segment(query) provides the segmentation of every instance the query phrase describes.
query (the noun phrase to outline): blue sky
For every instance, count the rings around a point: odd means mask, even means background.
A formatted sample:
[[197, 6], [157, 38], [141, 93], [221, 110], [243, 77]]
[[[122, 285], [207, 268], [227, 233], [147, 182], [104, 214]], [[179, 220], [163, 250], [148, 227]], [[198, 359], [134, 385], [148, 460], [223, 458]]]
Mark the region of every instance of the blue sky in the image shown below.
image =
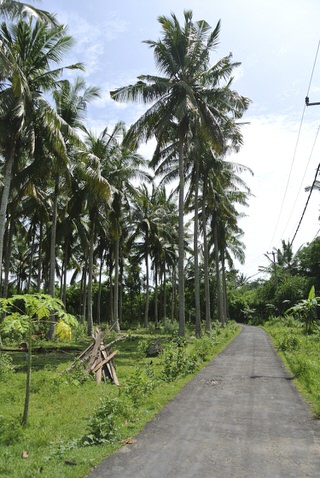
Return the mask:
[[[307, 199], [304, 187], [312, 184], [320, 156], [320, 137], [316, 140], [320, 117], [320, 106], [304, 107], [304, 99], [308, 92], [311, 101], [320, 101], [320, 54], [314, 67], [320, 36], [320, 0], [135, 0], [91, 0], [43, 0], [39, 6], [56, 14], [60, 22], [67, 24], [76, 42], [65, 63], [82, 61], [86, 67], [85, 76], [87, 83], [101, 87], [101, 98], [90, 106], [88, 112], [88, 127], [98, 132], [120, 120], [129, 125], [138, 118], [144, 108], [142, 104], [127, 105], [114, 103], [110, 98], [110, 90], [136, 81], [137, 75], [156, 73], [152, 51], [142, 40], [159, 40], [161, 29], [156, 17], [174, 12], [180, 20], [184, 9], [192, 9], [194, 20], [204, 19], [213, 27], [221, 20], [220, 44], [212, 58], [212, 63], [232, 52], [234, 60], [242, 63], [235, 73], [233, 86], [239, 93], [250, 98], [252, 103], [244, 119], [249, 123], [243, 128], [244, 144], [240, 152], [227, 159], [247, 165], [254, 171], [254, 177], [245, 174], [244, 178], [254, 194], [246, 211], [247, 217], [239, 223], [243, 229], [247, 260], [241, 270], [248, 276], [254, 275], [260, 267], [268, 264], [265, 254], [281, 244], [281, 240], [292, 239]], [[293, 244], [295, 250], [314, 239], [320, 228], [319, 218], [320, 192], [315, 191], [312, 195], [305, 217]], [[150, 158], [152, 145], [142, 147], [143, 154]]]

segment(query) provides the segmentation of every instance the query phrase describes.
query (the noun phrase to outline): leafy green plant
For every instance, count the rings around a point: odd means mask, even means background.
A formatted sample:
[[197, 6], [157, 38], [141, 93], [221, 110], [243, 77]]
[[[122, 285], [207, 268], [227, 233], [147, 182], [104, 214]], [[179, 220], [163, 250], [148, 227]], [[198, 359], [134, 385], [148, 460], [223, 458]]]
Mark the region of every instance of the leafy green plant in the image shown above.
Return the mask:
[[291, 333], [284, 335], [279, 339], [278, 338], [277, 345], [278, 349], [282, 351], [289, 351], [296, 350], [299, 348], [300, 344], [300, 339], [295, 335]]
[[111, 398], [107, 397], [100, 400], [100, 404], [94, 411], [93, 415], [90, 417], [88, 427], [88, 432], [79, 443], [83, 446], [89, 446], [109, 443], [113, 443], [121, 438], [121, 426], [132, 416], [132, 409], [126, 400], [121, 397], [117, 398]]
[[307, 299], [303, 299], [299, 301], [296, 305], [290, 308], [286, 312], [286, 314], [292, 314], [302, 318], [304, 320], [306, 333], [310, 333], [312, 329], [313, 324], [317, 316], [317, 308], [320, 304], [320, 297], [316, 297], [315, 293], [315, 289], [314, 284], [310, 290]]
[[150, 395], [156, 386], [156, 382], [149, 370], [147, 375], [144, 369], [140, 367], [136, 367], [134, 373], [128, 378], [124, 389], [124, 393], [129, 397], [135, 407], [147, 396]]
[[62, 339], [71, 338], [71, 326], [76, 325], [78, 321], [65, 311], [62, 301], [45, 294], [27, 294], [23, 295], [15, 295], [7, 299], [1, 297], [0, 302], [1, 312], [6, 315], [1, 325], [1, 332], [5, 334], [14, 331], [18, 331], [25, 337], [27, 344], [27, 372], [25, 394], [24, 409], [21, 423], [23, 426], [27, 424], [29, 408], [31, 381], [32, 351], [32, 334], [41, 321], [49, 321], [53, 314], [57, 317], [57, 333]]
[[189, 355], [183, 347], [176, 346], [172, 345], [165, 350], [163, 354], [163, 369], [161, 375], [164, 381], [169, 382], [173, 381], [179, 377], [183, 377], [187, 375], [195, 372], [199, 366], [196, 354]]

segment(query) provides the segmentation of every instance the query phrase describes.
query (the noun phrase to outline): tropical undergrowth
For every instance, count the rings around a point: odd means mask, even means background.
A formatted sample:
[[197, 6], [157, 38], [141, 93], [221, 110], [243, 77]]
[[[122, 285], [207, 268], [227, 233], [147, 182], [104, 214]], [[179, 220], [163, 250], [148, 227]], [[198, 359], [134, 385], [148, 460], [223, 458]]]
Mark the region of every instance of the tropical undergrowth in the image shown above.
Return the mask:
[[[0, 353], [0, 476], [22, 478], [41, 476], [48, 478], [77, 478], [86, 476], [94, 466], [124, 443], [130, 443], [147, 422], [183, 387], [185, 383], [238, 333], [239, 328], [233, 321], [224, 327], [215, 323], [211, 333], [198, 340], [189, 334], [187, 339], [178, 338], [176, 331], [163, 328], [155, 333], [143, 330], [130, 331], [127, 339], [117, 344], [119, 351], [115, 361], [117, 373], [121, 386], [117, 387], [109, 382], [97, 386], [94, 379], [85, 373], [80, 365], [69, 372], [65, 372], [79, 352], [64, 345], [63, 350], [48, 348], [43, 343], [41, 354], [34, 349], [29, 423], [25, 428], [20, 425], [25, 383], [25, 358], [23, 353]], [[160, 342], [162, 351], [158, 357], [146, 357], [146, 350], [149, 344], [156, 340]]]
[[270, 334], [279, 354], [293, 374], [297, 386], [301, 392], [310, 404], [316, 417], [320, 419], [320, 326], [316, 321], [310, 329], [306, 332], [305, 323], [297, 318], [289, 316], [283, 317], [272, 317], [264, 325], [264, 329]]

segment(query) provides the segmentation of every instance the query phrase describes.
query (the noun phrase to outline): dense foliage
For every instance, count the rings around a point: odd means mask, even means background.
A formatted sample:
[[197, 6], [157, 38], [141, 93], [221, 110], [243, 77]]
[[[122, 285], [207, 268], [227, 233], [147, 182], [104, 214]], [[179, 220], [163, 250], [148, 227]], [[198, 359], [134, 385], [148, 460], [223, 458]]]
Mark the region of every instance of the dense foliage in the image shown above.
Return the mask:
[[[66, 66], [63, 59], [73, 43], [72, 37], [54, 16], [16, 1], [0, 2], [0, 15], [3, 20], [0, 31], [0, 169], [2, 175], [0, 213], [0, 295], [6, 299], [14, 294], [44, 293], [61, 298], [68, 310], [86, 324], [88, 335], [92, 333], [94, 324], [107, 322], [117, 331], [134, 323], [148, 325], [150, 321], [179, 320], [179, 335], [184, 336], [185, 321], [194, 323], [197, 337], [202, 334], [202, 323], [209, 332], [212, 320], [217, 319], [223, 323], [228, 319], [225, 280], [226, 267], [232, 266], [234, 256], [243, 260], [242, 230], [238, 226], [238, 206], [245, 206], [250, 191], [239, 175], [248, 168], [225, 160], [227, 153], [237, 151], [243, 143], [239, 120], [248, 108], [249, 100], [232, 89], [232, 76], [239, 64], [233, 61], [231, 54], [210, 64], [219, 42], [220, 22], [212, 29], [205, 20], [195, 21], [191, 11], [184, 11], [181, 24], [175, 15], [158, 18], [162, 31], [161, 40], [145, 42], [154, 50], [156, 65], [163, 77], [142, 75], [135, 84], [112, 92], [114, 100], [156, 102], [129, 129], [120, 121], [111, 128], [107, 125], [99, 134], [93, 133], [85, 122], [88, 103], [99, 96], [99, 88], [87, 84], [78, 72], [85, 69], [81, 62]], [[138, 145], [155, 137], [157, 144], [152, 158], [144, 158], [137, 152]], [[76, 76], [63, 77], [66, 68], [76, 71]], [[169, 192], [169, 184], [178, 179], [178, 189]], [[53, 323], [48, 338], [54, 339], [55, 328]]]
[[[275, 259], [267, 269], [263, 271], [267, 278], [254, 281], [238, 281], [239, 276], [234, 277], [230, 277], [229, 285], [231, 285], [229, 294], [230, 308], [230, 313], [233, 319], [243, 323], [260, 324], [264, 323], [270, 316], [285, 314], [287, 310], [295, 306], [300, 302], [307, 301], [310, 289], [314, 287], [314, 297], [320, 296], [319, 282], [320, 272], [320, 264], [317, 260], [320, 254], [320, 238], [316, 238], [315, 240], [299, 249], [297, 253], [293, 255], [291, 246], [283, 241], [282, 248], [276, 251]], [[318, 320], [319, 316], [317, 310], [313, 319]], [[285, 253], [290, 257], [289, 261], [284, 260]]]

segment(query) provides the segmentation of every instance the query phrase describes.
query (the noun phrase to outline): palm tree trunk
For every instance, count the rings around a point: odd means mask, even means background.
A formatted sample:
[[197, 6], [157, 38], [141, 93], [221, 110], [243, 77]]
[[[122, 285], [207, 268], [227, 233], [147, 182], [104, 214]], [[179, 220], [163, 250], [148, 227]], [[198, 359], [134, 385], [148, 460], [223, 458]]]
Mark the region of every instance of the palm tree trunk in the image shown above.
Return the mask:
[[124, 270], [123, 258], [120, 258], [119, 261], [119, 325], [121, 329], [121, 327], [123, 316], [123, 280]]
[[144, 323], [144, 327], [147, 328], [148, 328], [149, 313], [149, 266], [148, 255], [146, 252], [145, 257], [146, 277], [146, 287], [145, 304]]
[[230, 317], [229, 316], [228, 306], [227, 293], [226, 280], [226, 276], [225, 261], [224, 254], [222, 251], [222, 261], [221, 259], [222, 265], [222, 289], [223, 303], [223, 307], [224, 319], [226, 323], [228, 321]]
[[8, 297], [9, 282], [10, 266], [10, 261], [12, 245], [13, 237], [13, 221], [12, 216], [8, 222], [8, 224], [7, 231], [5, 235], [6, 238], [5, 243], [5, 259], [4, 263], [5, 269], [4, 280], [2, 290], [2, 294], [4, 298]]
[[92, 291], [93, 275], [93, 265], [94, 245], [95, 227], [95, 223], [92, 219], [92, 230], [90, 235], [89, 248], [89, 261], [88, 274], [88, 278], [87, 313], [87, 330], [88, 336], [92, 336], [93, 332], [93, 317], [92, 313], [93, 307]]
[[11, 186], [12, 172], [14, 161], [16, 149], [16, 143], [13, 139], [11, 146], [8, 156], [8, 159], [5, 166], [5, 174], [4, 176], [2, 193], [0, 207], [0, 280], [2, 280], [2, 266], [3, 260], [4, 240], [4, 236], [6, 224], [7, 206], [8, 206], [9, 196]]
[[204, 278], [205, 300], [205, 329], [208, 333], [211, 329], [211, 306], [210, 293], [209, 270], [209, 253], [207, 235], [207, 229], [206, 206], [206, 197], [205, 190], [206, 188], [204, 184], [203, 196], [202, 215], [203, 241], [204, 259]]
[[155, 281], [154, 296], [154, 300], [155, 306], [154, 310], [155, 318], [155, 326], [157, 329], [158, 325], [158, 286], [158, 275], [157, 268], [155, 265]]
[[224, 319], [222, 299], [221, 282], [220, 270], [219, 257], [218, 231], [216, 213], [214, 213], [215, 215], [213, 222], [214, 247], [215, 260], [216, 278], [216, 288], [217, 310], [217, 317], [218, 321], [224, 324]]
[[81, 299], [82, 308], [81, 313], [83, 325], [86, 321], [87, 315], [87, 258], [85, 257], [82, 275], [81, 283], [81, 287], [82, 291], [81, 290], [81, 295], [82, 301]]
[[114, 298], [113, 305], [114, 303], [113, 325], [113, 330], [118, 333], [120, 332], [119, 315], [119, 256], [120, 238], [118, 234], [117, 233], [117, 237], [115, 241], [115, 268], [114, 291]]
[[[50, 265], [49, 288], [49, 294], [51, 297], [55, 297], [55, 274], [56, 252], [56, 233], [57, 225], [58, 203], [59, 179], [57, 176], [55, 183], [54, 198], [53, 206], [52, 219], [50, 242]], [[55, 325], [56, 319], [55, 315], [50, 316], [50, 321], [49, 336], [50, 340], [53, 340], [55, 333]]]
[[36, 233], [35, 229], [36, 229], [34, 224], [33, 224], [30, 229], [31, 229], [32, 240], [31, 244], [31, 248], [29, 260], [29, 272], [26, 287], [26, 293], [29, 294], [31, 285], [31, 278], [33, 271], [33, 267], [35, 251], [35, 237]]
[[196, 167], [195, 188], [195, 204], [194, 227], [194, 279], [195, 301], [195, 329], [196, 337], [199, 338], [201, 337], [201, 322], [200, 299], [200, 290], [199, 267], [199, 257], [198, 246], [199, 224], [199, 209], [198, 205], [199, 187], [199, 163], [196, 158], [196, 162], [195, 167]]
[[104, 261], [103, 257], [103, 253], [102, 253], [100, 258], [99, 277], [98, 293], [97, 304], [97, 324], [101, 325], [100, 324], [101, 322], [101, 306], [102, 286], [102, 273]]
[[167, 289], [166, 272], [165, 268], [164, 266], [163, 277], [163, 314], [162, 316], [164, 321], [167, 317]]
[[185, 306], [184, 283], [184, 182], [185, 184], [184, 175], [184, 138], [182, 133], [180, 133], [179, 144], [179, 229], [178, 248], [179, 252], [178, 265], [178, 283], [179, 305], [179, 326], [178, 333], [180, 337], [185, 337]]

